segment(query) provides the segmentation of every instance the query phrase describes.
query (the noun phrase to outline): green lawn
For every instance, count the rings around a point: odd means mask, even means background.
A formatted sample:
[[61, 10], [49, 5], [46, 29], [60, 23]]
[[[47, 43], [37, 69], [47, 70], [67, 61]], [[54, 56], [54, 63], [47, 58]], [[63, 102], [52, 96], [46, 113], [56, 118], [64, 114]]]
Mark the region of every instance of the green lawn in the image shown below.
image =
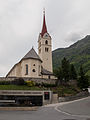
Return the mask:
[[69, 96], [76, 95], [79, 91], [80, 93], [80, 89], [76, 87], [71, 86], [67, 86], [67, 87], [62, 85], [58, 87], [40, 87], [36, 86], [30, 87], [26, 85], [0, 85], [0, 90], [50, 90], [56, 93], [58, 93], [59, 96]]
[[32, 87], [31, 87], [24, 85], [0, 85], [0, 90], [43, 90], [43, 88], [40, 88], [36, 86]]

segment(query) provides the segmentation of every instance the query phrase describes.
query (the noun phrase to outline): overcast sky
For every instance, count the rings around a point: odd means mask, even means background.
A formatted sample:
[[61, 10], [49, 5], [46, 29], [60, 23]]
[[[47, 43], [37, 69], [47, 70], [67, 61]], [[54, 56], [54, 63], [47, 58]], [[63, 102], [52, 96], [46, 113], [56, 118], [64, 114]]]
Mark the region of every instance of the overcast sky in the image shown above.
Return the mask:
[[67, 47], [88, 34], [90, 34], [90, 0], [0, 0], [0, 76], [5, 76], [15, 63], [16, 64], [32, 47], [33, 45], [36, 51], [37, 51], [38, 44], [37, 44], [39, 33], [41, 32], [43, 16], [43, 8], [45, 8], [46, 12], [46, 22], [48, 31], [52, 38], [53, 48], [53, 50], [58, 48]]

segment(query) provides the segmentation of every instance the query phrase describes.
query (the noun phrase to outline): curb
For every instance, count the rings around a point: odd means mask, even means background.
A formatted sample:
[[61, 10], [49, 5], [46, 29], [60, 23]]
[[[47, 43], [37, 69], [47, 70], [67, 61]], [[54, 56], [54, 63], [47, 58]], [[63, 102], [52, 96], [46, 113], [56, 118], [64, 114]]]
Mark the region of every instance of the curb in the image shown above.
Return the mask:
[[39, 108], [37, 107], [0, 107], [0, 111], [3, 111], [1, 110], [6, 111], [35, 111]]

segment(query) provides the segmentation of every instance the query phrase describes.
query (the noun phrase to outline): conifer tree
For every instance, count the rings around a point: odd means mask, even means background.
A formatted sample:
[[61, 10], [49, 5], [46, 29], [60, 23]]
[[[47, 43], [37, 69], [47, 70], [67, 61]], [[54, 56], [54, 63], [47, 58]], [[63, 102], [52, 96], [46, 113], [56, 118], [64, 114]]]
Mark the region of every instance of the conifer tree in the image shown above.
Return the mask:
[[72, 80], [77, 79], [77, 74], [75, 68], [73, 64], [71, 64], [70, 67], [70, 79], [74, 79]]
[[80, 76], [78, 80], [78, 86], [81, 88], [87, 88], [89, 85], [88, 79], [86, 75], [85, 77], [85, 74], [83, 70], [83, 67], [81, 65], [80, 70]]
[[70, 68], [70, 64], [68, 60], [64, 57], [61, 64], [62, 68], [63, 79], [65, 82], [69, 81], [69, 76]]
[[60, 66], [58, 69], [54, 70], [54, 73], [57, 78], [58, 78], [57, 82], [57, 86], [58, 85], [62, 84], [63, 77], [62, 74], [62, 70]]

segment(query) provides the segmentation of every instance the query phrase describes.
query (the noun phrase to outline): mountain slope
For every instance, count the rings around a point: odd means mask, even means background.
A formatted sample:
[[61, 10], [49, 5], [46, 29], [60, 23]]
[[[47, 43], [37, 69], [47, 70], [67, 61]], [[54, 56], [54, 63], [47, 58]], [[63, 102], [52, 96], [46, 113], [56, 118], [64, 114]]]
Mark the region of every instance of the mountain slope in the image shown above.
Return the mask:
[[54, 69], [58, 67], [61, 63], [61, 60], [64, 58], [62, 57], [67, 57], [65, 58], [69, 59], [70, 63], [73, 63], [77, 69], [78, 71], [81, 64], [82, 65], [83, 65], [85, 72], [90, 75], [90, 35], [87, 35], [86, 37], [81, 40], [80, 40], [69, 47], [67, 48], [60, 48], [53, 51], [53, 65]]

